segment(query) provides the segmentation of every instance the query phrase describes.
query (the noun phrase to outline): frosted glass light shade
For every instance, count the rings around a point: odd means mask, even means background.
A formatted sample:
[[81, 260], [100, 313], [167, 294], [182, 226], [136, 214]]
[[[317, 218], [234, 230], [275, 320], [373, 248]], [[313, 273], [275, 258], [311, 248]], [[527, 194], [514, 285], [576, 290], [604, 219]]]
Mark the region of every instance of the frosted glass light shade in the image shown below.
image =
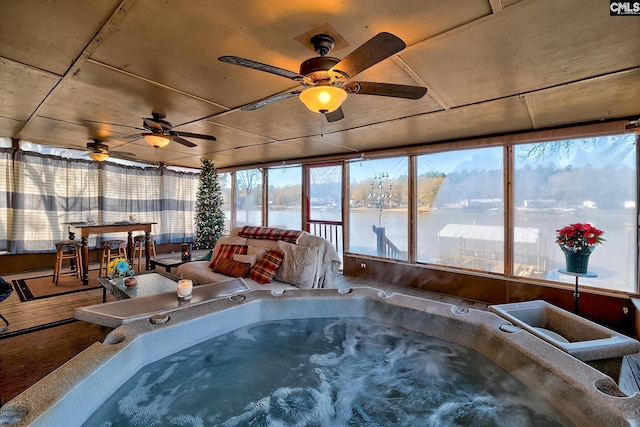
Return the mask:
[[299, 98], [309, 110], [319, 113], [328, 113], [337, 110], [347, 97], [347, 93], [341, 88], [333, 86], [316, 86], [306, 89], [300, 93]]
[[101, 162], [107, 159], [110, 156], [106, 153], [98, 152], [90, 152], [86, 154], [88, 155], [88, 157], [96, 161]]
[[171, 141], [170, 137], [163, 135], [161, 135], [150, 133], [146, 134], [142, 134], [146, 142], [153, 146], [157, 148], [161, 148], [166, 146]]

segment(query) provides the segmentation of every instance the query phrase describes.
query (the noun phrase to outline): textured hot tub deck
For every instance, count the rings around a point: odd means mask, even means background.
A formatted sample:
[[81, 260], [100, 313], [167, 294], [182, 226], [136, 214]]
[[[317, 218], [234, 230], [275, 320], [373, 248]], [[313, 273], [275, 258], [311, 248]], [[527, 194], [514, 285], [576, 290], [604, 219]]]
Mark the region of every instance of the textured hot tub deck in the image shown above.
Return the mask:
[[462, 307], [471, 308], [486, 311], [488, 308], [488, 304], [462, 298], [404, 286], [352, 276], [346, 276], [339, 273], [334, 280], [334, 288], [347, 287], [357, 287], [357, 286], [378, 288], [387, 292], [397, 292], [406, 295], [421, 297]]
[[[478, 350], [539, 393], [545, 396], [576, 425], [595, 425], [611, 427], [615, 425], [633, 425], [640, 420], [640, 396], [628, 396], [609, 378], [523, 330], [503, 329], [506, 323], [493, 313], [464, 309], [469, 302], [452, 305], [426, 301], [424, 292], [419, 299], [402, 295], [407, 288], [393, 294], [390, 286], [378, 286], [374, 281], [367, 281], [368, 287], [351, 282], [350, 289], [328, 290], [304, 290], [282, 293], [257, 290], [244, 294], [241, 299], [232, 297], [174, 312], [170, 324], [162, 325], [141, 321], [125, 325], [112, 332], [102, 344], [96, 344], [54, 373], [4, 406], [0, 412], [26, 426], [37, 420], [41, 425], [62, 425], [72, 413], [76, 424], [81, 424], [122, 380], [132, 375], [141, 366], [217, 334], [228, 332], [242, 326], [265, 320], [296, 318], [301, 315], [313, 318], [341, 316], [344, 312], [352, 316], [382, 320], [392, 317], [397, 325], [429, 329], [429, 333]], [[78, 407], [77, 400], [87, 401], [88, 394], [93, 406]], [[120, 377], [111, 375], [119, 369]], [[570, 401], [560, 397], [572, 395]]]
[[[64, 352], [53, 346], [62, 341], [76, 343], [74, 347], [79, 352], [85, 347], [78, 347], [78, 343], [82, 341], [83, 337], [74, 335], [75, 328], [69, 331], [68, 327], [55, 327], [68, 324], [59, 320], [65, 313], [58, 314], [52, 307], [70, 307], [65, 310], [73, 313], [73, 307], [94, 304], [100, 301], [101, 290], [73, 294], [74, 300], [67, 295], [24, 303], [14, 294], [10, 300], [4, 302], [5, 314], [11, 313], [12, 326], [25, 324], [27, 329], [13, 333], [9, 331], [0, 337], [0, 343], [6, 351], [0, 350], [0, 370], [5, 366], [19, 367], [26, 360], [41, 369], [26, 369], [18, 376], [20, 383], [4, 383], [0, 390], [0, 404], [5, 403], [16, 395], [35, 383], [52, 370], [66, 362], [71, 357], [73, 349], [67, 346]], [[338, 274], [335, 279], [335, 287], [355, 286], [371, 286], [390, 292], [397, 292], [409, 295], [423, 297], [463, 307], [486, 310], [489, 305], [452, 296], [357, 277]], [[620, 388], [629, 395], [640, 391], [640, 355], [625, 356], [619, 382]], [[30, 275], [34, 277], [52, 274], [52, 270], [32, 272], [28, 274], [4, 275], [6, 279], [22, 278]], [[42, 321], [42, 316], [48, 313], [51, 324], [44, 329], [35, 321]], [[85, 323], [74, 321], [69, 327]], [[81, 299], [85, 294], [94, 299]], [[39, 313], [38, 317], [33, 317], [33, 312]], [[34, 352], [34, 348], [40, 349]]]
[[[480, 310], [488, 310], [489, 304], [465, 299], [448, 295], [440, 294], [415, 288], [411, 288], [373, 280], [339, 274], [334, 281], [335, 287], [352, 286], [350, 287], [363, 286], [369, 286], [385, 290], [387, 292], [397, 292], [402, 294], [427, 298], [461, 307], [465, 307]], [[616, 379], [621, 390], [628, 395], [632, 395], [635, 393], [640, 393], [640, 353], [624, 356], [619, 378]]]

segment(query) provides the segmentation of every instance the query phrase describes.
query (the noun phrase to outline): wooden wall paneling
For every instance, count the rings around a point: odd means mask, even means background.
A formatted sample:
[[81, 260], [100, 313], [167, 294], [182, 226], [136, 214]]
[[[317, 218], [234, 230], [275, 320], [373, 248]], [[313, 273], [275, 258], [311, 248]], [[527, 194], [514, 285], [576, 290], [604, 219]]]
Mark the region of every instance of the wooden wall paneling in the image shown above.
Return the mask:
[[[344, 254], [344, 274], [361, 277], [463, 298], [491, 304], [499, 304], [540, 299], [569, 311], [574, 310], [573, 288], [538, 284], [500, 276], [492, 277], [488, 275], [448, 271], [427, 266], [410, 264], [359, 256], [352, 254]], [[580, 290], [580, 315], [593, 321], [634, 336], [635, 311], [632, 301], [624, 296], [619, 297]]]
[[[493, 304], [505, 303], [506, 299], [506, 281], [500, 277], [495, 278], [447, 271], [420, 266], [360, 257], [345, 254], [344, 259], [344, 274], [357, 276], [430, 291]], [[361, 264], [366, 264], [365, 268], [361, 268]]]

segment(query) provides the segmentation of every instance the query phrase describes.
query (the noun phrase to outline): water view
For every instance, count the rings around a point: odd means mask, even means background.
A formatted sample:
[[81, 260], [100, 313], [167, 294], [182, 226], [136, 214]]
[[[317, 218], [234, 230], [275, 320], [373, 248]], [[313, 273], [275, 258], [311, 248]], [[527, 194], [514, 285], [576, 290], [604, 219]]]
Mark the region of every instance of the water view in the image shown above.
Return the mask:
[[[517, 145], [513, 147], [513, 159], [505, 159], [504, 147], [487, 147], [420, 155], [415, 158], [415, 177], [409, 179], [409, 156], [349, 162], [348, 195], [349, 241], [344, 243], [350, 252], [406, 260], [409, 236], [408, 226], [409, 184], [412, 180], [415, 188], [413, 197], [417, 210], [416, 261], [498, 274], [504, 274], [504, 242], [505, 164], [510, 163], [513, 170], [510, 207], [514, 224], [512, 275], [519, 277], [574, 283], [576, 278], [558, 273], [565, 265], [564, 255], [555, 242], [556, 230], [572, 223], [589, 223], [604, 231], [605, 244], [597, 246], [589, 261], [589, 270], [599, 277], [579, 279], [582, 285], [633, 293], [636, 289], [637, 244], [636, 239], [636, 153], [634, 135], [620, 135]], [[288, 168], [269, 174], [269, 225], [301, 229], [301, 168]], [[311, 167], [309, 198], [311, 220], [341, 222], [342, 166]], [[236, 224], [261, 224], [260, 210], [255, 204], [261, 200], [253, 189], [253, 206], [238, 206], [235, 215]], [[248, 176], [258, 183], [259, 171], [255, 170]]]
[[[635, 257], [634, 246], [633, 209], [614, 211], [594, 209], [583, 209], [559, 213], [553, 210], [541, 211], [518, 209], [518, 227], [522, 233], [517, 233], [514, 248], [514, 274], [522, 276], [569, 283], [575, 283], [575, 277], [559, 274], [557, 270], [565, 266], [564, 255], [555, 242], [555, 231], [570, 223], [579, 222], [589, 222], [604, 230], [605, 244], [598, 246], [591, 257], [588, 269], [598, 274], [597, 278], [580, 280], [581, 285], [627, 291], [634, 289], [633, 265]], [[463, 209], [436, 209], [419, 212], [417, 262], [438, 264], [503, 274], [503, 215], [494, 211], [470, 211]], [[350, 252], [377, 256], [377, 242], [373, 227], [379, 224], [385, 228], [385, 236], [403, 251], [407, 250], [408, 233], [406, 211], [383, 210], [380, 214], [376, 209], [350, 210]], [[454, 224], [464, 224], [472, 226], [479, 230], [483, 227], [497, 227], [490, 241], [471, 234], [466, 238], [443, 236], [442, 231]], [[272, 210], [269, 215], [271, 225], [285, 227], [300, 222], [300, 211]], [[333, 221], [340, 217], [339, 209], [314, 209], [314, 219]], [[467, 253], [472, 254], [473, 261], [464, 258]], [[252, 212], [254, 218], [259, 218], [259, 212]]]

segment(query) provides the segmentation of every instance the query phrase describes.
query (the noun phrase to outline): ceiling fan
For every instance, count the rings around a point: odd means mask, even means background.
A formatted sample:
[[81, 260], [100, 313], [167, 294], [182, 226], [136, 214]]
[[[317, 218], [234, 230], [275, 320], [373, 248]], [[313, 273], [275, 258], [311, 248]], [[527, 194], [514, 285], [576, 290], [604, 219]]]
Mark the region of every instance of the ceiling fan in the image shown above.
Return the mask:
[[133, 153], [117, 151], [110, 151], [108, 145], [106, 144], [104, 139], [96, 138], [92, 138], [92, 141], [87, 143], [86, 147], [88, 151], [87, 156], [93, 160], [98, 161], [103, 161], [110, 157], [118, 158], [124, 160], [135, 161], [137, 157]]
[[420, 99], [428, 92], [425, 87], [384, 83], [355, 81], [351, 79], [361, 72], [404, 49], [406, 45], [399, 37], [383, 31], [375, 36], [342, 59], [325, 56], [334, 48], [334, 38], [328, 34], [317, 34], [311, 38], [311, 44], [314, 50], [319, 56], [308, 59], [301, 63], [299, 73], [244, 58], [233, 56], [222, 56], [218, 58], [222, 62], [246, 67], [278, 75], [298, 82], [306, 88], [274, 95], [241, 107], [245, 111], [254, 110], [273, 103], [296, 96], [311, 110], [323, 114], [329, 122], [341, 120], [344, 116], [341, 106], [348, 94], [359, 94], [384, 96], [408, 99]]
[[166, 146], [169, 142], [174, 141], [188, 147], [194, 147], [198, 146], [182, 137], [202, 139], [213, 141], [217, 140], [215, 136], [186, 132], [180, 132], [174, 131], [171, 123], [165, 120], [166, 115], [160, 113], [152, 112], [152, 118], [143, 118], [143, 129], [137, 128], [135, 129], [145, 130], [146, 132], [129, 136], [124, 139], [132, 141], [143, 137], [146, 142], [155, 147], [160, 148]]

